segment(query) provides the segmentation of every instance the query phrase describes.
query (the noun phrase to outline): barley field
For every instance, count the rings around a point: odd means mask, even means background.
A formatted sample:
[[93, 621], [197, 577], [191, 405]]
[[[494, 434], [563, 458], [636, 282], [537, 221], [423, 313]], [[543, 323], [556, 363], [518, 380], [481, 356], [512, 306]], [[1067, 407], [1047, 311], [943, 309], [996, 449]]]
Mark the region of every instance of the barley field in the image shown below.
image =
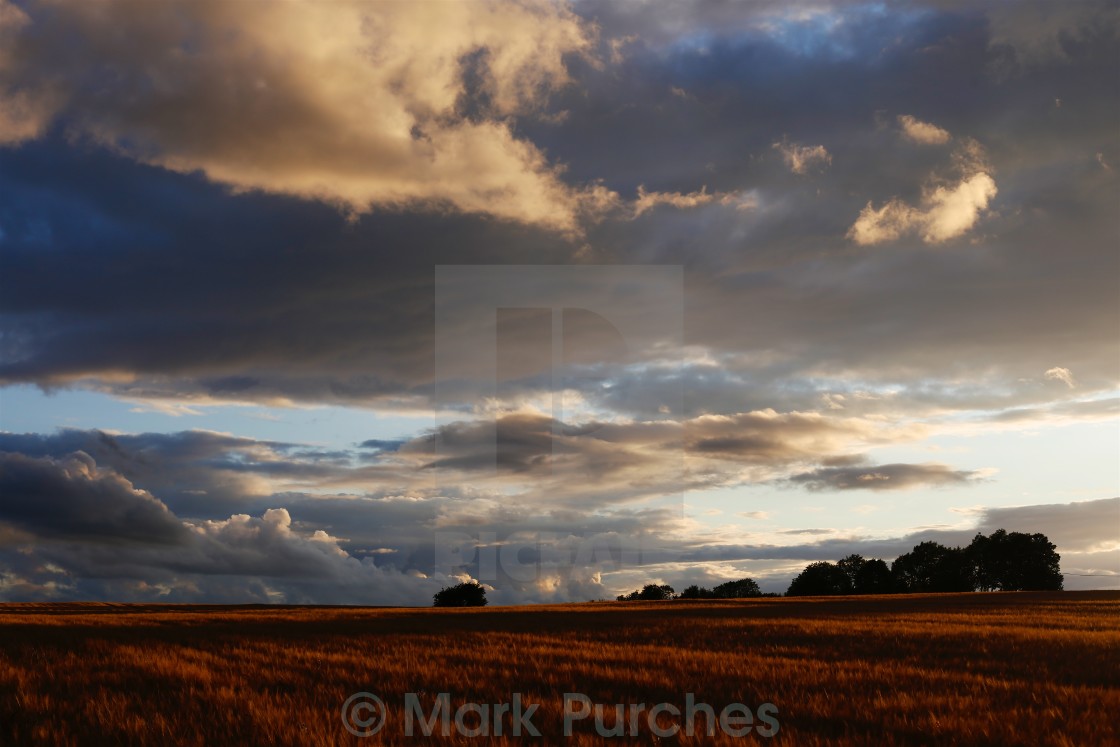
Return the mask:
[[[0, 604], [0, 745], [158, 745], [537, 744], [1074, 745], [1120, 745], [1120, 592], [1059, 592], [617, 603], [460, 610], [314, 607], [251, 607], [88, 604]], [[513, 717], [488, 713], [487, 734], [472, 738], [457, 730], [405, 736], [408, 692], [420, 705], [415, 726], [431, 715], [440, 693], [448, 693], [451, 713], [465, 703], [508, 704], [516, 692], [525, 704], [539, 704], [530, 721], [542, 736], [512, 735]], [[378, 734], [360, 739], [344, 724], [343, 703], [355, 692], [376, 694], [384, 705]], [[713, 706], [715, 735], [706, 735], [707, 717], [697, 716], [690, 736], [683, 718], [663, 711], [652, 722], [668, 737], [652, 734], [647, 711], [631, 716], [631, 704], [672, 704], [683, 711], [687, 698]], [[564, 737], [565, 693], [577, 693], [603, 708], [603, 728], [621, 727], [623, 736], [599, 736], [593, 716], [574, 719]], [[718, 724], [721, 709], [735, 702], [755, 711], [753, 730], [734, 737]], [[476, 711], [463, 714], [463, 726], [482, 733], [482, 719]], [[772, 704], [776, 734], [757, 715], [761, 704]], [[615, 725], [616, 703], [623, 707], [624, 721]]]

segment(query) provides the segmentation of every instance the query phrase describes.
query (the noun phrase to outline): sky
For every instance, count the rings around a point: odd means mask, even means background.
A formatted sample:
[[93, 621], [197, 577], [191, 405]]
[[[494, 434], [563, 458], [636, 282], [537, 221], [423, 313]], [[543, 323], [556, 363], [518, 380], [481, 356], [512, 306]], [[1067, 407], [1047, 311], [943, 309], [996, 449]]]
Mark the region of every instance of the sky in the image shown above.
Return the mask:
[[1066, 588], [1120, 588], [1120, 100], [1120, 7], [1114, 2], [539, 2], [185, 2], [0, 0], [0, 601], [62, 600], [427, 605], [442, 586], [478, 579], [497, 605], [610, 598], [647, 583], [709, 586], [746, 576], [779, 593], [806, 563], [857, 554], [890, 560], [926, 539], [957, 546], [996, 529], [1046, 533], [1061, 554]]

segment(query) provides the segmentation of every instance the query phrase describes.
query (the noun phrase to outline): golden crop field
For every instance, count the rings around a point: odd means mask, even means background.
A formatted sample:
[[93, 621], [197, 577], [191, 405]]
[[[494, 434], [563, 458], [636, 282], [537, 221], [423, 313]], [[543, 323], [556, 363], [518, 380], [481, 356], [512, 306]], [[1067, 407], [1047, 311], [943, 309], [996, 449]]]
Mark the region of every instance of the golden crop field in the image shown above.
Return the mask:
[[[824, 744], [1120, 745], [1120, 592], [1056, 592], [589, 604], [460, 610], [296, 607], [223, 607], [95, 604], [0, 604], [0, 745], [153, 745], [517, 744]], [[563, 737], [564, 693], [578, 693], [605, 708], [604, 726], [614, 726], [615, 704], [624, 704], [624, 732], [630, 728], [630, 704], [670, 703], [684, 710], [688, 693], [718, 714], [729, 703], [774, 704], [779, 731], [768, 738], [761, 720], [744, 736], [704, 735], [706, 719], [698, 716], [693, 737], [682, 731], [662, 739], [651, 735], [645, 712], [635, 714], [636, 736], [599, 737], [593, 716], [572, 721], [570, 738]], [[414, 693], [425, 720], [444, 691], [453, 710], [465, 703], [506, 704], [519, 692], [523, 703], [540, 704], [531, 719], [541, 738], [514, 738], [511, 717], [502, 716], [503, 737], [459, 734], [405, 737], [406, 693]], [[378, 694], [386, 709], [382, 731], [366, 740], [352, 735], [342, 720], [343, 703], [355, 692]], [[663, 711], [654, 722], [665, 730], [686, 721]], [[464, 716], [464, 725], [480, 727], [477, 712]]]

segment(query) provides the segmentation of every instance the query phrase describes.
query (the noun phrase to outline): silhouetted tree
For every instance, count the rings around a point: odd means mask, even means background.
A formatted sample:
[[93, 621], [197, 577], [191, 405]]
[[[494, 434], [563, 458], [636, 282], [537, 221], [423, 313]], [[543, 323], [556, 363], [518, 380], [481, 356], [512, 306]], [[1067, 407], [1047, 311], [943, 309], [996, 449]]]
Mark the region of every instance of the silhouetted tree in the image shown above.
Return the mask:
[[479, 607], [487, 605], [485, 588], [477, 582], [471, 581], [458, 584], [451, 587], [444, 587], [433, 596], [433, 603], [435, 607]]
[[852, 589], [850, 580], [845, 572], [836, 565], [828, 562], [821, 561], [810, 564], [792, 581], [786, 595], [790, 596], [840, 595], [850, 593]]
[[726, 599], [733, 599], [755, 597], [761, 596], [761, 591], [757, 583], [752, 578], [744, 578], [738, 580], [726, 582], [716, 586], [712, 590], [712, 594], [715, 598]]
[[714, 595], [711, 589], [700, 587], [694, 584], [685, 588], [681, 593], [679, 598], [684, 599], [706, 599], [713, 598]]
[[892, 574], [889, 567], [882, 559], [872, 559], [864, 562], [855, 575], [853, 585], [853, 591], [857, 594], [884, 594], [893, 592]]
[[626, 595], [621, 595], [617, 597], [617, 601], [633, 601], [637, 600], [654, 601], [660, 601], [673, 599], [676, 591], [669, 585], [646, 584], [641, 590], [637, 590]]
[[857, 575], [867, 561], [860, 554], [851, 554], [839, 560], [836, 565], [843, 571], [848, 578], [852, 589], [854, 590]]
[[669, 585], [661, 585], [647, 584], [641, 591], [638, 599], [654, 601], [669, 600], [673, 598], [675, 594], [673, 587]]
[[893, 582], [896, 590], [902, 592], [957, 592], [974, 590], [971, 565], [964, 552], [959, 548], [949, 548], [932, 541], [925, 541], [914, 547], [912, 551], [896, 558], [891, 568]]
[[999, 529], [988, 536], [978, 533], [964, 552], [970, 564], [976, 588], [986, 591], [1001, 590], [1062, 590], [1063, 578], [1060, 568], [1060, 557], [1055, 548], [1045, 535], [1039, 533], [1027, 534]]
[[978, 533], [967, 548], [947, 547], [932, 541], [922, 542], [895, 560], [890, 567], [881, 559], [866, 560], [859, 554], [848, 555], [835, 563], [819, 562], [810, 564], [791, 582], [787, 596], [935, 592], [962, 592], [979, 590], [1062, 590], [1063, 576], [1060, 570], [1060, 554], [1044, 534], [1026, 534], [999, 529], [988, 536]]

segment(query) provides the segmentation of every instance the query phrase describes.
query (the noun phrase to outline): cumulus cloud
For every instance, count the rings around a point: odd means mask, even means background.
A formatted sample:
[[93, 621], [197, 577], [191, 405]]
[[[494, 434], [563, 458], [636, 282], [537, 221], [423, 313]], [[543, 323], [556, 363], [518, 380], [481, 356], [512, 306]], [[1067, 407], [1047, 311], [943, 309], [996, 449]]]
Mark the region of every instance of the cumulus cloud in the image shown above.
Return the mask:
[[62, 459], [34, 458], [8, 453], [0, 454], [0, 568], [0, 600], [106, 598], [175, 601], [211, 600], [310, 603], [427, 603], [443, 578], [417, 572], [406, 573], [351, 556], [326, 531], [295, 528], [287, 508], [267, 509], [258, 517], [238, 513], [222, 520], [181, 521], [160, 500], [110, 468], [99, 467], [90, 456], [79, 452]]
[[915, 232], [925, 243], [936, 244], [961, 236], [974, 226], [998, 192], [995, 180], [990, 174], [982, 147], [975, 140], [967, 139], [952, 154], [953, 168], [960, 178], [949, 181], [933, 177], [923, 191], [920, 203], [916, 207], [894, 197], [879, 208], [868, 202], [846, 236], [860, 245], [870, 245], [895, 240]]
[[955, 470], [946, 465], [936, 463], [914, 464], [900, 464], [896, 463], [861, 467], [825, 467], [792, 476], [790, 482], [803, 485], [812, 490], [898, 490], [921, 486], [942, 486], [970, 484], [980, 478], [982, 474], [976, 471]]
[[198, 430], [173, 433], [115, 434], [94, 430], [65, 429], [49, 435], [0, 433], [0, 449], [36, 458], [61, 459], [72, 453], [80, 453], [110, 471], [127, 477], [133, 484], [156, 495], [178, 513], [193, 517], [224, 515], [248, 502], [280, 490], [290, 490], [302, 485], [314, 484], [325, 486], [349, 470], [341, 470], [344, 463], [348, 466], [348, 455], [310, 450], [298, 445], [236, 437], [227, 434]]
[[832, 156], [823, 145], [801, 145], [784, 140], [772, 144], [772, 148], [780, 152], [787, 167], [795, 174], [805, 174], [815, 169], [824, 169], [832, 163]]
[[897, 118], [905, 138], [917, 143], [927, 145], [937, 145], [946, 143], [952, 138], [948, 131], [930, 123], [921, 121], [910, 115], [901, 115]]
[[185, 534], [182, 524], [168, 511], [167, 507], [146, 491], [136, 490], [130, 482], [111, 470], [99, 470], [91, 457], [83, 452], [76, 452], [60, 459], [47, 457], [35, 458], [16, 453], [0, 452], [0, 520], [40, 535], [82, 541], [98, 542], [127, 541], [164, 544], [181, 540]]
[[6, 2], [0, 8], [0, 37], [6, 39], [0, 65], [0, 142], [18, 142], [42, 133], [53, 112], [69, 131], [144, 162], [184, 173], [199, 171], [237, 191], [260, 190], [331, 202], [353, 213], [416, 204], [495, 216], [564, 231], [575, 231], [582, 215], [596, 213], [614, 203], [615, 195], [601, 186], [569, 187], [541, 150], [514, 132], [510, 118], [541, 112], [547, 93], [568, 83], [564, 55], [590, 53], [594, 29], [559, 4], [541, 1], [438, 4], [338, 2], [324, 3], [285, 2], [267, 6], [257, 3], [181, 2], [156, 6], [124, 0], [97, 4], [59, 0], [23, 12]]
[[912, 207], [897, 199], [892, 200], [877, 209], [869, 201], [848, 233], [848, 237], [862, 246], [895, 240], [911, 232], [917, 232], [925, 243], [940, 243], [959, 236], [971, 229], [998, 191], [994, 179], [986, 173], [978, 173], [952, 186], [938, 186], [924, 194], [921, 207]]

